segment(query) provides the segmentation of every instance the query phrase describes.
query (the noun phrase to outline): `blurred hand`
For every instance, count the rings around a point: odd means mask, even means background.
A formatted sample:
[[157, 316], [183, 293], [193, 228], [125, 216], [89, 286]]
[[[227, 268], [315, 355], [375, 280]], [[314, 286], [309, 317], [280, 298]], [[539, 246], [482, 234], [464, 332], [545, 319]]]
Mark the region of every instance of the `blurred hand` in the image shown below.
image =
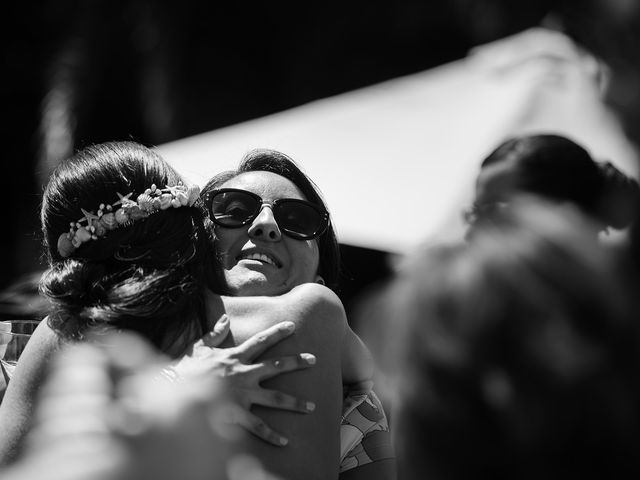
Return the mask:
[[157, 480], [207, 480], [226, 479], [227, 461], [237, 453], [237, 444], [225, 435], [220, 427], [228, 405], [219, 381], [184, 381], [178, 387], [172, 383], [158, 380], [158, 371], [165, 360], [140, 338], [126, 333], [101, 338], [99, 344], [81, 343], [65, 349], [55, 362], [51, 374], [42, 391], [23, 462], [13, 471], [19, 479], [47, 477], [58, 480], [133, 480], [141, 478], [153, 478]]
[[226, 314], [216, 324], [214, 329], [194, 344], [192, 350], [178, 361], [163, 370], [164, 376], [179, 381], [188, 378], [213, 376], [224, 380], [225, 386], [231, 399], [241, 408], [230, 410], [229, 420], [240, 425], [260, 438], [276, 446], [283, 446], [289, 443], [287, 439], [272, 429], [250, 411], [251, 405], [256, 405], [303, 413], [310, 413], [315, 409], [315, 405], [279, 391], [264, 388], [259, 384], [264, 380], [285, 373], [310, 367], [315, 364], [315, 356], [308, 353], [281, 357], [254, 363], [255, 359], [269, 348], [293, 333], [295, 328], [293, 322], [283, 322], [256, 334], [238, 346], [227, 348], [217, 348], [228, 335], [230, 323]]

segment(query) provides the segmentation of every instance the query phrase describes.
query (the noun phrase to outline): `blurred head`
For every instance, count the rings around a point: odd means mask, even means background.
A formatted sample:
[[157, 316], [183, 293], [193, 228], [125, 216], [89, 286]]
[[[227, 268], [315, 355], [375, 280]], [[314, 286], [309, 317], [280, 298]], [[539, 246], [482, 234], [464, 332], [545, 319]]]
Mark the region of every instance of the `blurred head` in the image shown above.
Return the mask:
[[[515, 199], [493, 224], [484, 227], [466, 244], [430, 248], [407, 258], [398, 276], [371, 311], [380, 316], [373, 333], [383, 347], [377, 353], [398, 397], [393, 401], [397, 451], [402, 478], [602, 478], [609, 469], [624, 468], [637, 473], [640, 466], [636, 452], [640, 436], [640, 355], [637, 320], [630, 313], [630, 301], [620, 280], [611, 253], [585, 234], [591, 227], [577, 211], [536, 201]], [[381, 321], [393, 319], [393, 323], [380, 331]]]
[[467, 217], [471, 224], [490, 217], [493, 210], [508, 202], [512, 196], [524, 193], [535, 194], [552, 201], [569, 203], [579, 208], [597, 222], [596, 230], [603, 230], [608, 227], [623, 228], [632, 221], [638, 200], [638, 183], [620, 171], [609, 162], [596, 162], [583, 147], [562, 136], [546, 134], [515, 137], [504, 142], [491, 153], [482, 163], [476, 184], [476, 192], [472, 208]]
[[224, 271], [228, 294], [240, 296], [257, 295], [280, 295], [303, 283], [320, 281], [335, 290], [338, 284], [339, 268], [339, 248], [333, 227], [328, 218], [328, 210], [316, 186], [288, 156], [274, 150], [253, 150], [245, 156], [236, 170], [221, 173], [208, 182], [201, 195], [210, 211], [210, 216], [217, 219], [213, 224], [217, 257]]
[[[200, 304], [198, 299], [202, 288], [214, 282], [214, 276], [210, 269], [210, 241], [203, 222], [206, 211], [199, 200], [195, 205], [156, 211], [148, 217], [110, 229], [96, 239], [84, 242], [65, 259], [58, 249], [58, 241], [61, 235], [69, 231], [69, 226], [89, 213], [95, 215], [101, 205], [115, 205], [121, 196], [131, 194], [130, 198], [135, 199], [154, 184], [160, 188], [177, 185], [181, 178], [159, 155], [144, 146], [131, 142], [111, 142], [88, 147], [61, 164], [52, 175], [43, 195], [41, 214], [44, 242], [50, 266], [42, 281], [42, 291], [55, 303], [55, 313], [49, 317], [51, 325], [66, 337], [79, 338], [88, 326], [107, 325], [141, 332], [157, 346], [161, 346], [164, 337], [187, 327], [189, 315], [195, 317]], [[176, 325], [177, 318], [185, 321], [182, 325]]]

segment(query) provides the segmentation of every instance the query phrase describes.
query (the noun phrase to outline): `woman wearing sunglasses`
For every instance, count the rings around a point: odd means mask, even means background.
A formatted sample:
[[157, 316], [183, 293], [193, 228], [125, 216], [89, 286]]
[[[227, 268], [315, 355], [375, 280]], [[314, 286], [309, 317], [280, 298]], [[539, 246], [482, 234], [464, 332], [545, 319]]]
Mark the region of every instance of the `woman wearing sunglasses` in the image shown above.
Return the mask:
[[[313, 284], [320, 284], [334, 290], [338, 287], [340, 259], [338, 242], [326, 207], [314, 184], [288, 156], [274, 150], [254, 150], [246, 155], [236, 170], [218, 174], [205, 186], [201, 195], [209, 211], [209, 217], [213, 223], [216, 256], [222, 268], [226, 293], [233, 297], [262, 296], [272, 297], [290, 293]], [[347, 333], [345, 345], [351, 360], [342, 365], [343, 391], [337, 392], [326, 389], [317, 404], [332, 403], [338, 394], [342, 403], [342, 413], [335, 421], [340, 424], [340, 478], [395, 478], [395, 466], [386, 416], [381, 404], [371, 389], [372, 364], [369, 357], [362, 358], [362, 343], [346, 324]], [[272, 426], [281, 426], [286, 412], [258, 409], [260, 417]], [[285, 425], [292, 442], [304, 442], [309, 433], [301, 423]], [[298, 381], [291, 376], [271, 379], [270, 384], [283, 391], [291, 391]], [[258, 333], [262, 326], [254, 324], [239, 325], [231, 320], [231, 330], [243, 328], [245, 336]], [[305, 328], [321, 329], [331, 337], [333, 325], [315, 325]], [[323, 351], [334, 346], [323, 344], [315, 353], [322, 362]], [[273, 349], [278, 354], [287, 340]], [[302, 378], [306, 372], [298, 372], [297, 377]], [[296, 335], [306, 335], [303, 328]], [[359, 365], [357, 369], [348, 366]]]

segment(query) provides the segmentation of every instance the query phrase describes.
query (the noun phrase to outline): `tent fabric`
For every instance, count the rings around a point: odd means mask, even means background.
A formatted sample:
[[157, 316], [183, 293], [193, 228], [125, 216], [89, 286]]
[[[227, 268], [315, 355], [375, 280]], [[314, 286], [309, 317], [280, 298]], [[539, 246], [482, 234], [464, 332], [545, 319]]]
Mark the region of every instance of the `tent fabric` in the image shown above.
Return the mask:
[[340, 241], [347, 244], [402, 254], [427, 241], [461, 237], [463, 231], [462, 212], [470, 202], [481, 159], [508, 136], [530, 132], [554, 132], [566, 135], [586, 147], [595, 158], [607, 158], [627, 173], [637, 177], [635, 150], [624, 135], [617, 119], [601, 100], [607, 71], [589, 53], [579, 50], [566, 36], [539, 28], [473, 49], [467, 58], [426, 71], [311, 103], [282, 112], [158, 146], [159, 152], [190, 180], [202, 185], [214, 174], [234, 167], [246, 152], [254, 148], [272, 148], [290, 155], [317, 184], [327, 200]]

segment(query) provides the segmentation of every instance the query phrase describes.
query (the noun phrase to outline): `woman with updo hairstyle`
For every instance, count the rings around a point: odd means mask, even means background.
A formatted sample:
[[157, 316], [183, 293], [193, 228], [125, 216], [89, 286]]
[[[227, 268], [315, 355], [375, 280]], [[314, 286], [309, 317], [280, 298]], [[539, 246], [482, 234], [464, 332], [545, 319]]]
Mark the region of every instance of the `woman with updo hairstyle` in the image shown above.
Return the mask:
[[605, 231], [609, 228], [620, 229], [627, 227], [634, 220], [640, 195], [640, 190], [637, 181], [623, 173], [608, 161], [595, 161], [583, 147], [563, 136], [551, 134], [536, 134], [515, 137], [504, 141], [483, 160], [476, 184], [476, 192], [472, 207], [466, 214], [466, 219], [471, 228], [477, 222], [490, 219], [492, 211], [507, 204], [512, 196], [519, 194], [532, 194], [557, 202], [567, 202], [577, 207], [596, 222], [598, 230]]
[[[58, 246], [69, 228], [69, 218], [83, 217], [79, 206], [99, 205], [112, 198], [114, 190], [124, 196], [132, 192], [143, 192], [152, 185], [163, 186], [180, 184], [182, 178], [152, 150], [133, 142], [113, 142], [87, 147], [53, 173], [44, 193], [41, 214], [44, 242], [50, 265], [41, 281], [41, 289], [44, 295], [52, 300], [53, 308], [49, 317], [49, 325], [65, 339], [81, 340], [88, 327], [106, 326], [135, 331], [141, 334], [160, 350], [174, 357], [183, 353], [187, 345], [202, 336], [207, 328], [204, 313], [203, 294], [205, 285], [217, 292], [217, 282], [211, 266], [211, 243], [203, 223], [206, 213], [199, 200], [187, 208], [168, 208], [141, 221], [129, 221], [126, 228], [115, 228], [104, 235], [85, 243], [68, 259], [63, 256]], [[185, 320], [180, 322], [174, 320], [181, 314]]]

